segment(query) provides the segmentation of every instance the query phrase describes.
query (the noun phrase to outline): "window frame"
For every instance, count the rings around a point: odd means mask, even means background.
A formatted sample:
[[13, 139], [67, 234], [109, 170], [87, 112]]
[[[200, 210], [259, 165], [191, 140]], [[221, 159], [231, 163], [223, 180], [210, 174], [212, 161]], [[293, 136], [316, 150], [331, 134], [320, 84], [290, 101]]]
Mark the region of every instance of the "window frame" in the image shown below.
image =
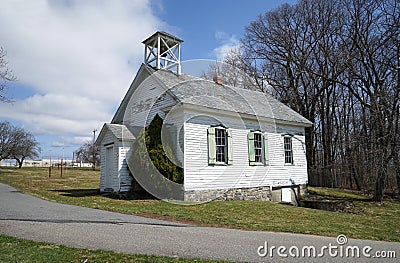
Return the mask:
[[[232, 137], [232, 133], [231, 129], [225, 127], [220, 125], [221, 126], [213, 126], [209, 127], [207, 131], [208, 151], [208, 165], [232, 165], [233, 163]], [[224, 159], [222, 162], [218, 157], [217, 159], [218, 153], [218, 149], [221, 149], [222, 146]], [[224, 137], [218, 136], [217, 138], [217, 133], [220, 133], [221, 129], [224, 133]], [[223, 146], [220, 142], [218, 138], [223, 138], [224, 143]]]
[[[283, 142], [284, 160], [284, 164], [287, 165], [292, 165], [294, 164], [293, 145], [293, 139], [292, 141], [293, 136], [288, 135], [284, 135], [283, 138]], [[289, 140], [289, 142], [286, 141]], [[288, 146], [290, 147], [287, 147]], [[291, 162], [288, 162], [289, 161]]]
[[[252, 166], [258, 166], [262, 165], [266, 166], [269, 165], [268, 140], [268, 134], [262, 132], [258, 130], [254, 131], [249, 131], [248, 136], [248, 153], [249, 165]], [[257, 147], [257, 145], [256, 145], [257, 141], [259, 141], [261, 145], [261, 147]], [[259, 135], [259, 138], [256, 142], [256, 135], [258, 137]], [[258, 150], [260, 154], [256, 154]], [[257, 156], [259, 156], [259, 159], [257, 159]]]
[[[227, 147], [228, 149], [227, 140], [227, 135], [226, 128], [220, 127], [215, 127], [215, 147], [216, 151], [215, 155], [216, 159], [216, 164], [227, 164]], [[219, 149], [223, 149], [223, 153], [222, 151], [223, 157], [223, 161], [219, 160], [218, 155], [219, 157]], [[224, 143], [223, 144], [219, 144], [218, 141], [219, 140], [223, 140]], [[218, 136], [222, 131], [223, 135], [224, 136]]]

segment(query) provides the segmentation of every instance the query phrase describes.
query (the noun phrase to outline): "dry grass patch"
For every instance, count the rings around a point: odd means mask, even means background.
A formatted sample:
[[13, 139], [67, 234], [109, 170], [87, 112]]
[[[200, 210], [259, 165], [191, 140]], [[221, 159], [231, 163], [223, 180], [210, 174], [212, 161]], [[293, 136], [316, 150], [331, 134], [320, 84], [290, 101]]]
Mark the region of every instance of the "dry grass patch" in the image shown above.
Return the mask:
[[148, 255], [129, 255], [100, 250], [95, 250], [72, 248], [60, 245], [50, 244], [51, 243], [29, 241], [6, 236], [0, 234], [0, 262], [8, 263], [14, 262], [41, 263], [46, 262], [69, 263], [94, 262], [98, 263], [107, 262], [136, 263], [153, 262], [157, 263], [172, 262], [197, 262], [202, 263], [223, 262], [197, 259], [186, 259], [154, 256]]
[[129, 214], [134, 214], [200, 225], [216, 226], [251, 230], [278, 231], [333, 236], [341, 234], [354, 238], [395, 241], [400, 242], [400, 230], [397, 225], [400, 217], [400, 203], [396, 201], [387, 201], [382, 206], [370, 201], [367, 197], [358, 193], [335, 189], [315, 188], [310, 189], [315, 193], [328, 198], [339, 198], [351, 200], [355, 206], [363, 208], [363, 213], [356, 214], [326, 211], [284, 205], [270, 202], [248, 201], [216, 201], [198, 205], [186, 206], [178, 205], [156, 200], [119, 200], [101, 196], [99, 192], [99, 171], [73, 169], [65, 170], [62, 179], [53, 170], [53, 176], [48, 178], [47, 169], [14, 169], [4, 168], [0, 178], [0, 182], [12, 185], [16, 188], [44, 199], [69, 204], [95, 208]]

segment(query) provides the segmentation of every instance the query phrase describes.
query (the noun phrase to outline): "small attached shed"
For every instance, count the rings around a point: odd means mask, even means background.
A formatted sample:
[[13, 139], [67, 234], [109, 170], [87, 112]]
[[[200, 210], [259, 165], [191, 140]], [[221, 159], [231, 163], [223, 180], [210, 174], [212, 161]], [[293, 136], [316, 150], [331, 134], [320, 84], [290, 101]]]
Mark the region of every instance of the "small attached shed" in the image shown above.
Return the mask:
[[131, 187], [132, 178], [127, 163], [127, 154], [131, 148], [125, 146], [124, 142], [131, 142], [135, 140], [135, 138], [125, 125], [105, 123], [95, 143], [101, 146], [101, 165], [100, 188], [100, 192], [127, 192]]

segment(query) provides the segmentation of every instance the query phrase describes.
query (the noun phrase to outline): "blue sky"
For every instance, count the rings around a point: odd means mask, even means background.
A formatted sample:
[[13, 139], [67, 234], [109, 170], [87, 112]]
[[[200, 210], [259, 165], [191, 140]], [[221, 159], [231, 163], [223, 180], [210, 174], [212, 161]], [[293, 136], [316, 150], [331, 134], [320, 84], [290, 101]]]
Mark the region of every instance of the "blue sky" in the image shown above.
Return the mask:
[[41, 157], [48, 158], [51, 152], [53, 158], [64, 156], [71, 159], [73, 153], [84, 141], [92, 139], [94, 129], [100, 130], [104, 122], [109, 122], [133, 79], [143, 59], [144, 48], [141, 42], [157, 30], [167, 31], [183, 39], [182, 50], [182, 60], [201, 59], [220, 59], [226, 51], [238, 44], [246, 26], [260, 14], [273, 9], [286, 2], [292, 4], [297, 1], [237, 0], [132, 0], [128, 1], [86, 0], [37, 0], [33, 1], [17, 0], [2, 1], [0, 12], [0, 45], [6, 50], [9, 64], [18, 80], [9, 86], [8, 95], [16, 101], [10, 104], [0, 103], [0, 120], [7, 120], [32, 132], [42, 145]]

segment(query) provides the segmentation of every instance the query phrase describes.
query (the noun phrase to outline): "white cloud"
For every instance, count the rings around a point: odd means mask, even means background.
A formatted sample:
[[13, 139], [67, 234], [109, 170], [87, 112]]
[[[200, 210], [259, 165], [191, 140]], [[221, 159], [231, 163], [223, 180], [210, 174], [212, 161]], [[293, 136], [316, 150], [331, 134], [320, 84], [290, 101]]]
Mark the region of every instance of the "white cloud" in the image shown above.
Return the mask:
[[220, 44], [220, 46], [219, 46], [213, 50], [215, 57], [216, 55], [217, 60], [223, 61], [226, 55], [232, 50], [238, 49], [240, 45], [240, 40], [234, 35], [230, 35], [224, 32], [216, 32], [215, 37]]
[[63, 94], [51, 93], [43, 95], [35, 95], [24, 100], [15, 102], [11, 104], [0, 104], [0, 114], [4, 117], [22, 121], [27, 129], [36, 134], [49, 134], [53, 135], [62, 134], [76, 134], [81, 135], [86, 134], [96, 127], [101, 127], [101, 123], [110, 120], [111, 116], [109, 109], [102, 102], [74, 94], [68, 96]]
[[7, 50], [9, 65], [18, 79], [18, 83], [31, 87], [37, 95], [9, 104], [0, 104], [0, 116], [21, 122], [35, 133], [64, 134], [83, 136], [95, 128], [100, 128], [102, 122], [110, 121], [114, 110], [127, 90], [142, 59], [144, 48], [141, 43], [145, 38], [161, 27], [167, 27], [152, 14], [150, 0], [112, 1], [101, 0], [97, 1], [80, 1], [76, 0], [56, 1], [37, 0], [33, 1], [18, 0], [2, 1], [0, 12], [1, 45]]
[[76, 146], [78, 147], [82, 145], [86, 142], [90, 141], [94, 138], [90, 137], [82, 137], [78, 136], [72, 137], [64, 137], [64, 136], [60, 138], [52, 143], [52, 147], [65, 147]]

